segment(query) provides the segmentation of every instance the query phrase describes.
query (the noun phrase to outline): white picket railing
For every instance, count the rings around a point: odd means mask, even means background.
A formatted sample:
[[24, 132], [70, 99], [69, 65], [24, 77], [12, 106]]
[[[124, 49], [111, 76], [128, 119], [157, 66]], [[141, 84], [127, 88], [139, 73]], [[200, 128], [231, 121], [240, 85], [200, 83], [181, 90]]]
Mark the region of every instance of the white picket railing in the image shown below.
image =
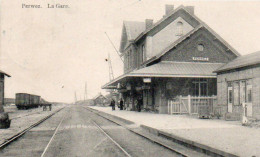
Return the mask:
[[174, 99], [169, 99], [168, 102], [168, 113], [171, 114], [181, 114], [185, 113], [192, 114], [197, 114], [198, 112], [198, 107], [201, 105], [206, 105], [210, 106], [210, 111], [213, 112], [213, 105], [216, 104], [217, 98], [216, 96], [206, 97], [194, 97], [189, 95], [185, 97], [181, 96], [180, 96]]

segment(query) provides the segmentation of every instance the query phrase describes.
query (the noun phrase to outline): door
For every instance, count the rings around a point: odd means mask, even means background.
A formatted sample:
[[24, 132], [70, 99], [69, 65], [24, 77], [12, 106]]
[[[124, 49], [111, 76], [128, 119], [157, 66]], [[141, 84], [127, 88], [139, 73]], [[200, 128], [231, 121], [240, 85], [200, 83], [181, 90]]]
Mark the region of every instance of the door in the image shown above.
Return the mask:
[[239, 91], [240, 95], [239, 93], [240, 97], [240, 103], [241, 105], [246, 102], [246, 81], [240, 81], [240, 93]]
[[234, 106], [238, 106], [239, 104], [240, 97], [239, 94], [239, 82], [234, 82], [233, 85], [233, 96], [234, 94], [233, 99], [233, 104]]
[[231, 113], [232, 113], [232, 104], [233, 106], [232, 102], [233, 103], [232, 99], [233, 101], [233, 92], [232, 87], [228, 87], [228, 112]]
[[246, 88], [246, 97], [247, 111], [247, 116], [252, 117], [253, 116], [253, 112], [252, 107], [253, 107], [252, 104], [252, 85], [247, 85]]

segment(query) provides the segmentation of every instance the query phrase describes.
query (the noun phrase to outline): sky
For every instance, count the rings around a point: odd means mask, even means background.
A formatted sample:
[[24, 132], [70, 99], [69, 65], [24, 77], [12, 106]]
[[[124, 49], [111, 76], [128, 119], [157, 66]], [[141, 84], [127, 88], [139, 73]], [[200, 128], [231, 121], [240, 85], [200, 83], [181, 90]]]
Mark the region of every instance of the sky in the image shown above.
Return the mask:
[[[10, 98], [14, 98], [16, 93], [22, 92], [40, 95], [48, 101], [69, 102], [74, 102], [75, 91], [79, 100], [84, 98], [85, 81], [87, 84], [87, 94], [89, 99], [101, 92], [105, 94], [105, 90], [101, 90], [101, 86], [109, 81], [109, 69], [108, 64], [105, 60], [110, 52], [114, 76], [115, 78], [123, 73], [123, 66], [122, 62], [111, 44], [105, 34], [106, 32], [117, 49], [119, 49], [123, 20], [140, 21], [147, 19], [154, 19], [154, 22], [158, 21], [165, 13], [165, 4], [172, 4], [176, 8], [180, 5], [191, 5], [195, 7], [195, 13], [200, 19], [206, 23], [242, 55], [252, 53], [260, 50], [259, 37], [260, 39], [260, 1], [186, 1], [158, 0], [1, 0], [1, 28], [0, 69], [13, 76], [5, 80], [5, 97]], [[65, 9], [57, 8], [51, 9], [45, 7], [49, 4], [62, 4], [70, 6]], [[22, 4], [39, 4], [43, 7], [39, 9], [22, 8]]]

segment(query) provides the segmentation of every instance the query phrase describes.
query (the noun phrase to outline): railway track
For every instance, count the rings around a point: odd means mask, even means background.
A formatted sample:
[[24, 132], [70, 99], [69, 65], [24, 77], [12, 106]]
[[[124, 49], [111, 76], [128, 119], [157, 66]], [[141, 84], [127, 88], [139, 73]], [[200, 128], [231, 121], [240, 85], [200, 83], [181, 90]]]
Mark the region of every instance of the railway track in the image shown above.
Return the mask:
[[41, 157], [44, 157], [46, 152], [47, 152], [48, 149], [53, 140], [61, 125], [66, 115], [64, 115], [56, 128], [50, 140], [44, 150], [42, 154], [41, 153]]
[[[126, 129], [133, 133], [146, 139], [152, 142], [173, 152], [179, 155], [179, 156], [183, 156], [187, 157], [189, 156], [196, 157], [194, 156], [203, 157], [207, 157], [209, 156], [203, 153], [192, 150], [188, 150], [190, 149], [183, 147], [185, 146], [180, 146], [177, 144], [169, 144], [169, 142], [164, 142], [160, 140], [157, 139], [159, 138], [153, 138], [153, 137], [148, 135], [145, 133], [137, 131], [121, 124], [117, 122], [99, 114], [95, 113], [93, 110], [86, 107], [82, 107], [89, 111], [111, 122], [119, 126], [121, 126]], [[107, 134], [105, 130], [100, 126], [96, 123], [94, 122], [103, 132]], [[120, 144], [119, 146], [121, 147]], [[123, 150], [125, 151], [124, 148]]]
[[[89, 117], [89, 119], [94, 125], [99, 130], [109, 139], [111, 139], [109, 140], [115, 144], [115, 146], [116, 146], [128, 157], [133, 157], [119, 144], [110, 136], [106, 133], [104, 129], [102, 129], [102, 127], [96, 123], [93, 119]], [[56, 128], [55, 131], [52, 136], [50, 140], [44, 150], [42, 154], [41, 153], [41, 157], [47, 156], [46, 155], [46, 153], [52, 142], [55, 137], [55, 136], [59, 130], [60, 127], [66, 116], [65, 114], [63, 117]]]
[[[113, 143], [114, 147], [114, 149], [119, 149], [123, 155], [129, 157], [136, 156], [136, 154], [133, 154], [132, 151], [134, 150], [129, 151], [130, 147], [129, 149], [126, 145], [119, 144], [121, 143], [117, 141], [118, 140], [112, 137], [109, 132], [105, 131], [107, 130], [103, 128], [105, 126], [103, 126], [98, 123], [98, 119], [95, 118], [98, 118], [92, 115], [94, 113], [90, 112], [88, 113], [92, 113], [92, 114], [87, 116], [88, 121], [94, 125], [89, 125], [90, 128], [91, 126], [93, 131], [93, 127], [96, 127], [108, 140]], [[41, 157], [43, 157], [51, 155], [51, 154], [53, 147], [61, 147], [54, 144], [58, 142], [59, 137], [55, 137], [57, 133], [57, 136], [61, 134], [63, 126], [60, 125], [65, 125], [63, 123], [65, 116], [67, 119], [66, 115], [64, 115], [54, 132], [48, 143], [43, 152], [41, 155]], [[172, 152], [176, 155], [172, 155], [173, 156], [187, 156], [179, 153], [176, 154], [176, 150]], [[108, 122], [108, 121], [111, 122], [107, 119], [102, 119], [104, 120]], [[103, 118], [103, 117], [96, 115], [101, 118]], [[114, 127], [109, 125], [109, 126], [106, 127]], [[58, 132], [59, 132], [58, 135], [57, 132]], [[151, 142], [154, 143], [154, 141]], [[159, 145], [161, 146], [160, 143]], [[158, 144], [157, 142], [156, 144]]]
[[91, 119], [91, 120], [96, 127], [106, 136], [121, 150], [127, 157], [131, 157], [131, 155], [118, 143], [110, 136], [106, 133], [104, 129], [102, 129], [102, 127], [96, 123], [96, 122]]
[[[27, 128], [18, 133], [6, 140], [1, 144], [0, 145], [0, 150], [4, 149], [4, 148], [10, 144], [15, 141], [26, 133], [30, 130], [42, 123], [57, 113], [63, 109], [64, 109], [64, 107], [60, 109], [59, 109], [51, 114], [43, 118], [37, 122], [33, 124]], [[18, 118], [17, 116], [16, 118]], [[19, 118], [21, 118], [20, 116]]]
[[[110, 119], [97, 114], [89, 109], [84, 107], [86, 110], [81, 110], [82, 107], [78, 107], [68, 110], [69, 112], [58, 114], [47, 122], [42, 124], [38, 127], [35, 127], [63, 109], [46, 117], [10, 139], [0, 146], [0, 150], [9, 144], [13, 142], [6, 150], [3, 155], [10, 156], [14, 150], [15, 152], [15, 156], [26, 156], [26, 152], [24, 155], [24, 150], [29, 150], [29, 152], [33, 150], [35, 156], [47, 157], [48, 156], [82, 156], [83, 152], [88, 154], [86, 156], [95, 156], [99, 153], [107, 156], [107, 152], [103, 152], [100, 150], [110, 150], [115, 153], [109, 155], [124, 156], [130, 157], [133, 156], [161, 156], [162, 154], [165, 156], [198, 156], [202, 157], [207, 155], [196, 152], [189, 151], [188, 153], [182, 150], [178, 150], [179, 146], [174, 148], [172, 146], [162, 142], [159, 142], [143, 134], [130, 129]], [[50, 130], [41, 130], [51, 125], [54, 128]], [[15, 142], [14, 141], [26, 133], [27, 132], [29, 133], [27, 134]], [[23, 146], [25, 142], [28, 142], [27, 146]], [[28, 140], [33, 142], [29, 145]], [[56, 123], [49, 123], [53, 121], [54, 119]], [[90, 142], [94, 144], [87, 146]], [[18, 148], [21, 150], [19, 151], [15, 151]], [[124, 140], [131, 141], [133, 142], [127, 142]], [[80, 146], [84, 146], [80, 150]], [[82, 154], [78, 152], [81, 150]]]

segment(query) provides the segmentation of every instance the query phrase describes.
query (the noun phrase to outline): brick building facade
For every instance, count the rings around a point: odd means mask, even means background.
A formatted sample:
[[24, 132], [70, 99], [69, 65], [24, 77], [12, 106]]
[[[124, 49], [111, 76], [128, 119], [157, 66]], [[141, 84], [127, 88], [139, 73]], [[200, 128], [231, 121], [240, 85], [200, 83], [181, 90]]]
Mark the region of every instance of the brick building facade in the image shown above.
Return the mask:
[[214, 71], [235, 58], [240, 55], [218, 35], [194, 14], [194, 7], [190, 6], [181, 6], [175, 9], [170, 5], [166, 5], [165, 14], [162, 19], [155, 23], [148, 19], [143, 22], [134, 22], [124, 21], [121, 40], [120, 49], [121, 55], [124, 59], [124, 74], [113, 80], [102, 87], [103, 89], [116, 87], [121, 94], [127, 107], [131, 110], [136, 110], [137, 99], [142, 99], [143, 103], [142, 108], [157, 111], [160, 113], [169, 113], [169, 103], [178, 98], [185, 98], [179, 105], [176, 109], [180, 113], [184, 110], [189, 113], [194, 113], [198, 110], [190, 106], [192, 103], [186, 98], [194, 97], [194, 99], [203, 99], [206, 97], [214, 97], [217, 93], [217, 77]]

